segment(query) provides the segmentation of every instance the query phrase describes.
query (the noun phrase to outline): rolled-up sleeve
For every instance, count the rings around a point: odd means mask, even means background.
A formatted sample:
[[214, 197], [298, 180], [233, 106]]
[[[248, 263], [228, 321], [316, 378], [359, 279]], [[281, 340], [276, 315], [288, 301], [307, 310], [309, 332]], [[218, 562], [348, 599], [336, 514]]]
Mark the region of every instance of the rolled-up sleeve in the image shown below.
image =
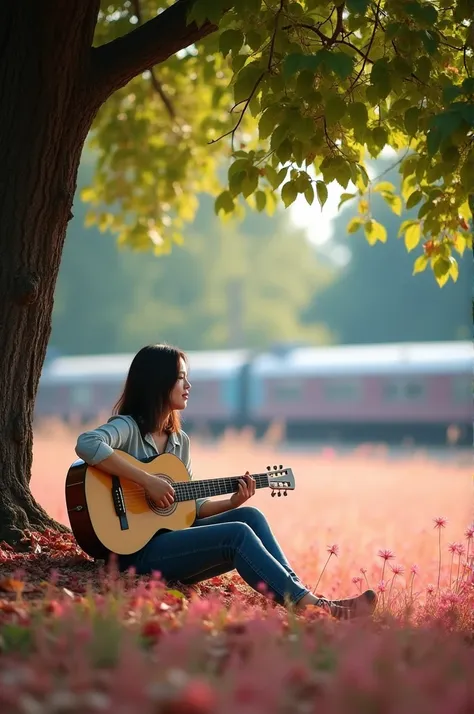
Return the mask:
[[75, 450], [77, 455], [87, 463], [92, 466], [96, 465], [113, 454], [115, 449], [123, 449], [129, 439], [131, 428], [129, 422], [124, 418], [119, 416], [113, 418], [106, 423], [93, 430], [82, 433], [78, 438]]
[[[182, 431], [183, 445], [183, 453], [182, 451], [183, 460], [190, 475], [192, 479], [193, 478], [191, 458], [190, 451], [190, 443], [188, 435]], [[198, 518], [200, 513], [200, 509], [205, 502], [209, 501], [209, 498], [201, 498], [196, 500], [196, 518]]]

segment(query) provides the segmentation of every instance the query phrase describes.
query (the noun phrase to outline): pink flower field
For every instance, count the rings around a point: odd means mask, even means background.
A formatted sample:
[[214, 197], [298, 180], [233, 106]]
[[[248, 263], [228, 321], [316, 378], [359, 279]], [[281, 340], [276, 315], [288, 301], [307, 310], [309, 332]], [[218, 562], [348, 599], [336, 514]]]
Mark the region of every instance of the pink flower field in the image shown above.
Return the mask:
[[[250, 435], [228, 435], [216, 444], [193, 441], [193, 467], [197, 478], [263, 471], [269, 463], [293, 467], [297, 488], [285, 498], [271, 498], [268, 490], [259, 491], [252, 502], [265, 513], [300, 577], [321, 594], [347, 596], [369, 585], [380, 593], [377, 609], [371, 621], [338, 622], [316, 609], [299, 616], [283, 611], [246, 587], [237, 575], [218, 578], [191, 589], [165, 584], [158, 579], [104, 572], [81, 552], [69, 534], [28, 534], [23, 553], [0, 546], [0, 710], [6, 714], [64, 712], [133, 712], [173, 714], [312, 713], [468, 714], [474, 711], [474, 617], [472, 464], [470, 454], [453, 451], [434, 456], [422, 450], [391, 454], [384, 446], [364, 445], [351, 450], [278, 448], [271, 440], [255, 443]], [[36, 432], [32, 489], [39, 501], [54, 517], [65, 523], [64, 478], [74, 455], [75, 434], [57, 424]]]

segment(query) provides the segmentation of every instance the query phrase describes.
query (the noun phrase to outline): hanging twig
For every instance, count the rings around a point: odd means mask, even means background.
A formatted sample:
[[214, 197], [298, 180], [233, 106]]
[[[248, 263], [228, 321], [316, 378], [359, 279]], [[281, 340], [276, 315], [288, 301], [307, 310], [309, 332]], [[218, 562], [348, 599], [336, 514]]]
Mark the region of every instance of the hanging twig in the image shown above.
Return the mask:
[[[159, 80], [153, 67], [150, 68], [151, 84], [161, 99], [168, 113], [173, 120], [177, 117], [172, 102], [166, 94], [160, 81]], [[142, 17], [141, 13], [140, 0], [133, 0], [134, 11], [140, 26], [142, 23]]]

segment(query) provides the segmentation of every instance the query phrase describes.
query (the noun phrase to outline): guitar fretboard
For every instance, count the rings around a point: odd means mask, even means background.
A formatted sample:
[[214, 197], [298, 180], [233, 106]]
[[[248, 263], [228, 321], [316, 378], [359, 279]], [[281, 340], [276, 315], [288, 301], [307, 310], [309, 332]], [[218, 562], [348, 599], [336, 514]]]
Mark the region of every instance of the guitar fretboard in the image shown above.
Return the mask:
[[[239, 486], [238, 477], [224, 477], [226, 478], [208, 479], [200, 481], [180, 482], [174, 484], [175, 496], [175, 500], [179, 502], [232, 493], [237, 491]], [[267, 473], [251, 474], [255, 479], [257, 489], [264, 488], [269, 486], [269, 477]], [[283, 475], [281, 480], [284, 481]]]

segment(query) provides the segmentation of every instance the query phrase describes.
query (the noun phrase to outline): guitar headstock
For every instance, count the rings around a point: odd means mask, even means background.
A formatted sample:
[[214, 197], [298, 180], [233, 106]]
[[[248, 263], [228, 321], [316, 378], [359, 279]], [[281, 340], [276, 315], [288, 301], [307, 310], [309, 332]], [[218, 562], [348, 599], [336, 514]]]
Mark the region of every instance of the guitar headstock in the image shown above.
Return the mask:
[[274, 497], [275, 495], [282, 496], [287, 496], [287, 490], [295, 490], [295, 479], [291, 468], [281, 466], [277, 467], [275, 464], [273, 467], [267, 465], [267, 473], [269, 481], [269, 487], [272, 491], [271, 496]]

